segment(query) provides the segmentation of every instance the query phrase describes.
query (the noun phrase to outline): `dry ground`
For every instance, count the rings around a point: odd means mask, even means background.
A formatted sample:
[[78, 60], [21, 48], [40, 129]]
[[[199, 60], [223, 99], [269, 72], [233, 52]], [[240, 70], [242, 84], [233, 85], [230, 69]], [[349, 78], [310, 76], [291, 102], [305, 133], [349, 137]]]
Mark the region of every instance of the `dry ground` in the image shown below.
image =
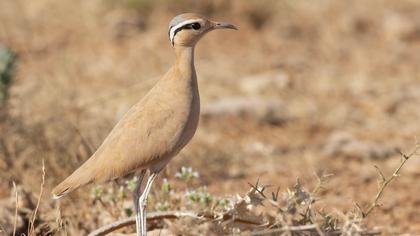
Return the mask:
[[[167, 36], [167, 24], [173, 15], [188, 11], [197, 11], [215, 18], [232, 22], [240, 26], [240, 31], [213, 32], [198, 44], [196, 62], [204, 115], [194, 139], [168, 167], [165, 174], [177, 186], [173, 174], [183, 166], [191, 166], [202, 174], [195, 185], [207, 185], [212, 194], [224, 196], [245, 192], [258, 177], [264, 183], [286, 189], [299, 177], [306, 186], [316, 185], [315, 173], [333, 173], [321, 194], [320, 204], [328, 209], [343, 212], [354, 209], [354, 202], [367, 205], [377, 190], [375, 164], [388, 174], [398, 165], [399, 157], [396, 148], [406, 151], [413, 147], [414, 137], [420, 135], [420, 3], [412, 0], [335, 1], [331, 0], [307, 1], [302, 0], [262, 1], [178, 1], [128, 1], [96, 0], [90, 1], [16, 0], [0, 2], [0, 44], [10, 48], [18, 54], [15, 80], [7, 106], [2, 108], [0, 126], [0, 198], [7, 202], [13, 193], [12, 180], [33, 199], [39, 195], [41, 178], [41, 161], [45, 159], [46, 173], [45, 193], [39, 211], [40, 223], [53, 224], [57, 216], [56, 206], [48, 195], [51, 188], [66, 176], [90, 155], [125, 111], [142, 96], [170, 66], [174, 58]], [[414, 158], [403, 169], [402, 176], [387, 189], [381, 208], [368, 218], [369, 226], [378, 226], [386, 235], [406, 233], [420, 234], [420, 171], [420, 158]], [[70, 235], [80, 235], [112, 220], [113, 216], [100, 217], [89, 196], [91, 187], [85, 187], [61, 202], [61, 213]], [[273, 110], [260, 114], [258, 104], [250, 108], [250, 115], [215, 113], [206, 109], [221, 103], [233, 108], [237, 98], [264, 101], [276, 101]]]

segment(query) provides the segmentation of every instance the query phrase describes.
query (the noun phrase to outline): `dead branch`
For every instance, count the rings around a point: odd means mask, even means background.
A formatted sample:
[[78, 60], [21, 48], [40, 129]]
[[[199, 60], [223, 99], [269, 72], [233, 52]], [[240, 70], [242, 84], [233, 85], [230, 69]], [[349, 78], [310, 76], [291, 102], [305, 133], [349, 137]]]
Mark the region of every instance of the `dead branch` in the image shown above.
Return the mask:
[[13, 180], [13, 187], [15, 194], [15, 211], [13, 227], [13, 236], [17, 235], [16, 234], [17, 223], [18, 211], [18, 194], [16, 184]]
[[[385, 177], [385, 176], [379, 168], [379, 167], [375, 166], [376, 169], [380, 177], [380, 182], [378, 191], [374, 199], [368, 208], [364, 211], [362, 209], [362, 217], [364, 218], [368, 216], [374, 209], [380, 206], [379, 201], [382, 196], [385, 189], [396, 177], [398, 177], [402, 168], [409, 159], [413, 156], [419, 154], [416, 152], [420, 149], [420, 145], [417, 141], [414, 149], [409, 155], [405, 154], [398, 150], [398, 151], [401, 156], [401, 161], [399, 165], [395, 170], [391, 176]], [[360, 210], [360, 206], [357, 205]]]
[[[275, 229], [257, 231], [255, 232], [251, 232], [251, 234], [249, 235], [255, 236], [268, 235], [282, 233], [298, 233], [311, 232], [315, 233], [315, 235], [319, 234], [319, 229], [318, 225], [314, 224], [309, 224], [311, 225], [293, 226], [287, 226]], [[358, 235], [369, 236], [379, 235], [382, 233], [379, 231], [360, 231], [359, 230]], [[325, 235], [342, 235], [342, 231], [338, 230], [335, 231], [326, 233]]]
[[40, 188], [40, 192], [36, 206], [31, 218], [30, 222], [29, 223], [28, 235], [30, 236], [31, 235], [34, 233], [34, 223], [36, 219], [36, 217], [40, 204], [43, 193], [45, 180], [45, 164], [43, 159], [42, 161], [42, 180]]
[[[122, 228], [128, 226], [132, 225], [136, 223], [135, 218], [135, 216], [129, 218], [120, 220], [117, 221], [101, 227], [90, 233], [88, 236], [102, 236]], [[181, 217], [190, 217], [198, 219], [202, 219], [204, 217], [192, 212], [184, 212], [173, 211], [169, 212], [153, 212], [147, 213], [147, 221], [153, 221], [163, 219], [177, 219]]]
[[[207, 214], [197, 213], [189, 211], [182, 212], [178, 211], [170, 211], [168, 212], [153, 212], [147, 213], [147, 221], [154, 221], [164, 219], [177, 219], [183, 217], [189, 217], [194, 218], [200, 220], [214, 220], [218, 217], [212, 214]], [[136, 223], [135, 216], [129, 218], [120, 220], [101, 227], [90, 233], [88, 236], [102, 236], [122, 228], [128, 226], [132, 225]], [[256, 225], [260, 225], [260, 223], [240, 218], [241, 217], [235, 217], [227, 213], [223, 218], [223, 220], [230, 220], [237, 223]]]
[[313, 224], [309, 224], [311, 225], [293, 226], [287, 226], [275, 229], [263, 230], [255, 232], [252, 232], [251, 235], [255, 236], [272, 234], [274, 233], [291, 232], [295, 232], [312, 231], [316, 231], [317, 229], [317, 225]]

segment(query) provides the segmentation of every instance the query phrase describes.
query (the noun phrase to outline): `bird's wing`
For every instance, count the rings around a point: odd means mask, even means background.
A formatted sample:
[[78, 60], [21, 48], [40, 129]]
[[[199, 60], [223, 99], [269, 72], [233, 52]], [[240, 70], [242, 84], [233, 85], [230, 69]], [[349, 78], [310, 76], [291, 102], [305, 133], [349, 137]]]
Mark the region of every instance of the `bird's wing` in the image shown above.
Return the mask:
[[158, 99], [153, 99], [153, 103], [147, 99], [134, 106], [121, 120], [115, 127], [104, 141], [97, 151], [92, 157], [92, 163], [88, 164], [93, 166], [91, 170], [94, 174], [93, 179], [96, 183], [119, 177], [140, 168], [145, 168], [165, 157], [173, 152], [176, 147], [178, 138], [180, 136], [187, 118], [182, 116], [176, 108], [165, 103], [159, 103]]
[[[181, 103], [176, 99], [183, 99], [173, 94], [166, 95], [160, 91], [161, 87], [155, 86], [143, 99], [129, 110], [113, 129], [95, 153], [88, 160], [61, 183], [53, 189], [54, 196], [58, 198], [76, 189], [81, 186], [91, 182], [102, 182], [119, 177], [123, 176], [138, 169], [146, 168], [176, 153], [177, 146], [188, 119], [190, 109], [187, 103]], [[176, 97], [169, 100], [166, 96]]]

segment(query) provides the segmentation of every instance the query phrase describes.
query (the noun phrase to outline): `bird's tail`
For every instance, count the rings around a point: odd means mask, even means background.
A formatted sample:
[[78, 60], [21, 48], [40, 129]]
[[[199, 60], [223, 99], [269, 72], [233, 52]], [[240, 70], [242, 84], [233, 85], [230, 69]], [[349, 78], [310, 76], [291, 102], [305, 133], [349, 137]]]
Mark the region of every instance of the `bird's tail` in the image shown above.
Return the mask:
[[80, 187], [89, 183], [93, 181], [92, 174], [86, 167], [86, 165], [83, 165], [75, 171], [68, 177], [54, 188], [52, 191], [53, 199], [58, 199], [64, 196]]

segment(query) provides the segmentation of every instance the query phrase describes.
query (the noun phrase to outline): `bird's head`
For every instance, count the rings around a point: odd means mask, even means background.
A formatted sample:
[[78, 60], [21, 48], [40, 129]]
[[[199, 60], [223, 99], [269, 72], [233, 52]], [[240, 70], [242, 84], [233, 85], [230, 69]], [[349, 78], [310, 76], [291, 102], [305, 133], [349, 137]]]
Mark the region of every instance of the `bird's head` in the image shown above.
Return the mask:
[[223, 22], [218, 22], [212, 21], [201, 15], [192, 13], [187, 13], [176, 16], [172, 19], [169, 25], [169, 38], [173, 46], [179, 45], [182, 46], [194, 46], [200, 38], [208, 32], [217, 29], [233, 29], [237, 30], [237, 27], [232, 24]]

